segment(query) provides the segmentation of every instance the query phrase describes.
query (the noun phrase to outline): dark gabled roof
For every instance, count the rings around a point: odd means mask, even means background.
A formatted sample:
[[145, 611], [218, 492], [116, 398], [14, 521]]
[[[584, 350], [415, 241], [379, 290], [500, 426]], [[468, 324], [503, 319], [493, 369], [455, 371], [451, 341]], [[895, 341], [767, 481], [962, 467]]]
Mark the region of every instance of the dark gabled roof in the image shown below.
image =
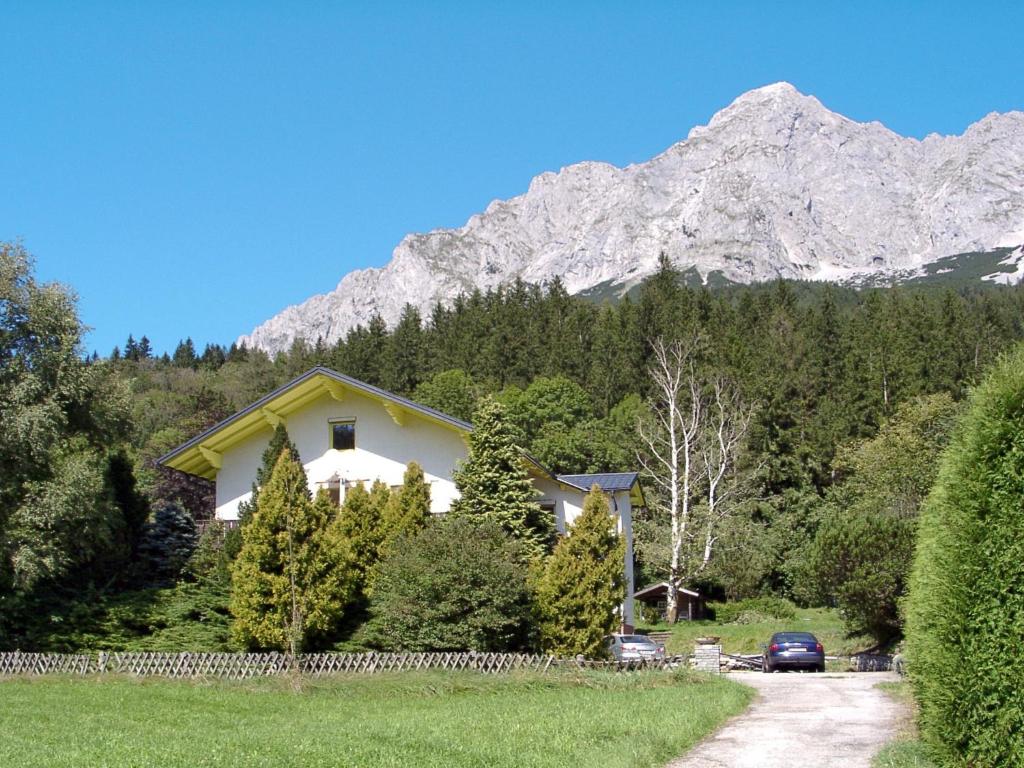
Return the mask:
[[558, 475], [557, 479], [562, 482], [588, 492], [595, 483], [602, 491], [609, 492], [631, 490], [638, 480], [638, 472], [624, 472], [622, 473], [609, 473], [587, 474]]

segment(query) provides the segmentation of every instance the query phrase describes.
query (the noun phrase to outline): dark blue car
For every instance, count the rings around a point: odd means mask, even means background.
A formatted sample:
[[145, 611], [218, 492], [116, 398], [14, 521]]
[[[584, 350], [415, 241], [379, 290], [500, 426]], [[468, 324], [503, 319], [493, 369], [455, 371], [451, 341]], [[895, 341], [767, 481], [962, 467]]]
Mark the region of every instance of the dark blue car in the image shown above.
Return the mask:
[[825, 672], [825, 658], [823, 646], [813, 634], [802, 632], [781, 632], [773, 635], [763, 655], [762, 670], [766, 673], [773, 672], [779, 669], [805, 669], [818, 672]]

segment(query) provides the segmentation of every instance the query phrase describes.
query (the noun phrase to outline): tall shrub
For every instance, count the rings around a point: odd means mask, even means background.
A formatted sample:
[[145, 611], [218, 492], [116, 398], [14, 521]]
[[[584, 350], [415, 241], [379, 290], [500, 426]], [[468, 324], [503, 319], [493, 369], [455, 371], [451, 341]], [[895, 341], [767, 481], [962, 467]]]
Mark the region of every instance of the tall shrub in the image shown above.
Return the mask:
[[384, 513], [391, 495], [389, 487], [381, 481], [377, 479], [369, 492], [361, 482], [351, 488], [347, 489], [342, 507], [338, 515], [338, 526], [340, 531], [348, 541], [351, 551], [357, 580], [357, 589], [361, 591], [365, 589], [368, 576], [379, 560], [385, 538]]
[[492, 522], [453, 518], [433, 521], [416, 536], [403, 536], [377, 569], [374, 590], [369, 634], [375, 644], [386, 649], [410, 651], [505, 651], [519, 649], [525, 645], [530, 606], [522, 543], [512, 539]]
[[604, 495], [595, 484], [587, 496], [581, 514], [570, 527], [567, 535], [559, 541], [547, 562], [536, 589], [536, 595], [541, 644], [544, 651], [558, 655], [582, 654], [591, 658], [599, 657], [604, 651], [603, 638], [614, 631], [620, 619], [617, 611], [625, 596], [623, 565], [625, 546], [621, 536], [617, 532]]
[[398, 537], [404, 534], [412, 535], [425, 527], [430, 518], [430, 486], [426, 481], [422, 467], [414, 461], [409, 463], [403, 478], [403, 485], [396, 491], [391, 492], [382, 516], [383, 535], [380, 550], [382, 555], [388, 550]]
[[299, 651], [312, 640], [328, 635], [339, 623], [344, 608], [352, 596], [355, 580], [346, 538], [335, 534], [330, 524], [334, 506], [325, 492], [321, 492], [315, 502], [311, 501], [305, 474], [301, 466], [288, 451], [282, 451], [269, 479], [261, 489], [258, 502], [243, 530], [241, 550], [232, 568], [231, 611], [234, 617], [232, 633], [235, 642], [245, 647]]
[[1024, 765], [1024, 501], [1024, 345], [1007, 355], [971, 395], [969, 408], [941, 464], [938, 480], [921, 512], [917, 553], [911, 576], [907, 613], [907, 655], [915, 694], [921, 706], [922, 734], [946, 763], [976, 767]]

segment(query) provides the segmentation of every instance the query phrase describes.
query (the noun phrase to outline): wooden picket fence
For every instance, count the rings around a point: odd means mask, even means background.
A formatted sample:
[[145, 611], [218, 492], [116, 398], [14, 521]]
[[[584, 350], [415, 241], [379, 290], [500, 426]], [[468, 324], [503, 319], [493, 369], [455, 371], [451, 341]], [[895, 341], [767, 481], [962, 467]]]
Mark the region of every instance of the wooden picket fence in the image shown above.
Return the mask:
[[118, 674], [140, 677], [162, 677], [176, 679], [219, 679], [238, 680], [279, 675], [292, 671], [312, 677], [349, 674], [368, 674], [422, 670], [474, 671], [486, 674], [499, 674], [519, 671], [546, 672], [553, 669], [584, 668], [624, 672], [644, 670], [672, 670], [687, 665], [688, 656], [674, 656], [663, 660], [618, 662], [558, 658], [553, 656], [507, 653], [324, 653], [300, 655], [296, 658], [284, 653], [163, 653], [158, 652], [75, 654], [48, 654], [12, 652], [0, 654], [0, 676], [61, 674], [80, 675]]

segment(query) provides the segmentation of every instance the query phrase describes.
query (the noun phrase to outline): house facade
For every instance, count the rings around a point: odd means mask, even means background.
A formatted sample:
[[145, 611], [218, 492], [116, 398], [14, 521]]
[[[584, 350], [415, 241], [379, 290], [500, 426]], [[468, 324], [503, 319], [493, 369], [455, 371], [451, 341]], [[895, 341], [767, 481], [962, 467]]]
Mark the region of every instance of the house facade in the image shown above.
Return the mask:
[[[324, 487], [340, 505], [347, 490], [363, 482], [368, 487], [377, 479], [392, 487], [400, 486], [409, 461], [420, 463], [431, 492], [431, 512], [443, 515], [458, 496], [453, 477], [457, 466], [468, 456], [467, 439], [473, 425], [328, 369], [318, 366], [168, 453], [159, 460], [162, 465], [215, 481], [217, 519], [237, 520], [239, 504], [248, 500], [264, 452], [277, 424], [284, 423], [299, 453], [313, 494]], [[623, 626], [630, 632], [633, 625], [633, 548], [632, 509], [644, 502], [637, 474], [556, 475], [524, 453], [523, 461], [538, 493], [537, 502], [553, 516], [557, 530], [562, 534], [581, 512], [585, 494], [596, 483], [606, 495], [627, 549], [623, 564], [628, 597], [622, 607]]]

